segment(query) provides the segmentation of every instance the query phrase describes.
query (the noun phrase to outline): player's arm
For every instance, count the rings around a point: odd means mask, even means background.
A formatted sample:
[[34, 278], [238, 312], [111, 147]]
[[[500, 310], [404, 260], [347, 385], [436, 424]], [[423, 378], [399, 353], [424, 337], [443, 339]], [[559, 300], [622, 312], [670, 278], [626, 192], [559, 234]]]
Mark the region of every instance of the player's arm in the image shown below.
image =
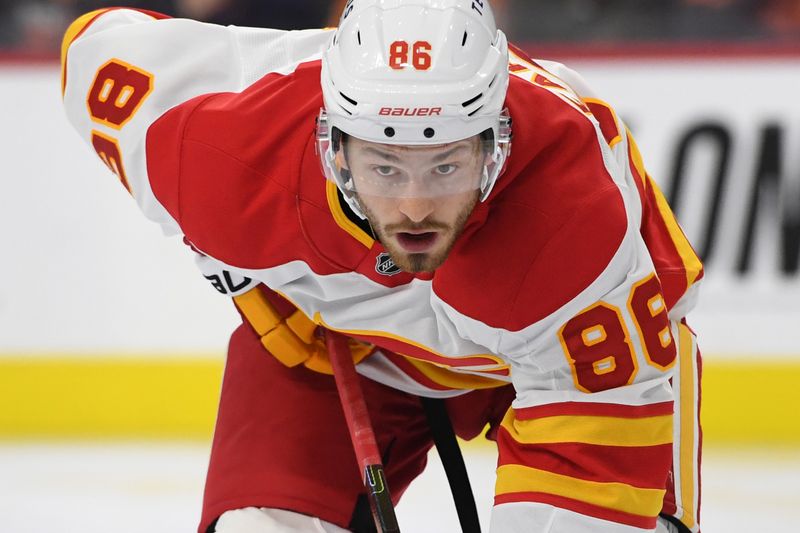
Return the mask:
[[[493, 527], [498, 532], [515, 531], [515, 524], [530, 523], [533, 531], [566, 531], [628, 532], [653, 531], [660, 513], [681, 514], [690, 528], [696, 525], [696, 477], [691, 452], [697, 432], [690, 399], [682, 389], [693, 390], [692, 362], [696, 359], [696, 342], [674, 307], [684, 293], [670, 298], [662, 285], [662, 276], [642, 235], [640, 205], [632, 194], [623, 199], [625, 188], [611, 189], [582, 206], [548, 243], [533, 266], [511, 314], [529, 318], [515, 324], [515, 332], [506, 335], [499, 351], [511, 359], [517, 397], [498, 434], [499, 457]], [[539, 305], [548, 295], [565, 290], [569, 293], [549, 312]], [[675, 507], [675, 482], [682, 483], [685, 492]], [[686, 413], [676, 406], [675, 390], [680, 390]], [[621, 185], [626, 176], [611, 172], [614, 182]]]
[[[179, 158], [183, 120], [165, 121], [164, 116], [170, 109], [180, 109], [179, 117], [189, 116], [195, 105], [208, 95], [239, 91], [266, 73], [300, 61], [314, 53], [327, 38], [322, 31], [288, 32], [268, 29], [223, 27], [189, 20], [173, 19], [151, 11], [110, 7], [91, 12], [77, 19], [65, 33], [62, 50], [62, 88], [66, 115], [78, 133], [127, 190], [147, 217], [159, 224], [167, 235], [185, 233], [179, 211], [169, 212], [164, 206], [164, 191], [173, 192], [183, 186], [179, 164], [168, 172], [152, 172], [153, 167]], [[264, 286], [198, 250], [187, 239], [183, 240], [194, 250], [197, 266], [216, 291], [231, 297], [242, 316], [264, 340], [264, 345], [278, 354], [298, 352], [296, 346], [304, 346], [306, 359], [285, 361], [289, 364], [308, 363], [314, 352], [311, 337], [316, 326], [298, 316], [287, 322], [293, 310], [272, 306], [263, 295], [271, 293]]]
[[[683, 336], [669, 311], [657, 273], [640, 233], [634, 198], [629, 195], [618, 166], [606, 164], [608, 153], [591, 122], [570, 111], [549, 125], [559, 149], [541, 149], [532, 165], [538, 178], [549, 185], [536, 192], [549, 197], [507, 214], [514, 235], [526, 235], [524, 247], [510, 243], [494, 249], [499, 271], [509, 271], [494, 283], [482, 282], [495, 290], [471, 294], [472, 304], [463, 292], [439, 282], [440, 295], [450, 302], [449, 317], [474, 342], [489, 347], [508, 361], [517, 396], [497, 436], [500, 452], [492, 527], [497, 533], [524, 531], [558, 532], [591, 531], [613, 533], [652, 531], [662, 509], [673, 460], [674, 394], [670, 384]], [[525, 264], [524, 275], [509, 275], [518, 264]], [[497, 207], [497, 212], [520, 204], [517, 200]], [[512, 287], [506, 287], [508, 279], [516, 280]], [[548, 209], [558, 203], [562, 210]]]
[[591, 113], [592, 119], [596, 121], [600, 136], [608, 145], [613, 158], [624, 172], [620, 177], [631, 190], [638, 193], [639, 201], [637, 217], [640, 221], [640, 232], [646, 243], [660, 280], [672, 319], [680, 321], [693, 308], [696, 301], [699, 283], [704, 275], [702, 264], [682, 230], [666, 199], [654, 179], [646, 170], [642, 156], [632, 134], [611, 105], [600, 97], [578, 73], [562, 64], [549, 61], [539, 61], [541, 65], [571, 88], [583, 102]]
[[[128, 9], [101, 9], [78, 18], [67, 30], [62, 47], [62, 90], [67, 117], [78, 133], [133, 197], [145, 215], [160, 224], [167, 234], [181, 233], [179, 223], [163, 207], [153, 192], [147, 171], [146, 135], [149, 128], [166, 110], [198, 95], [213, 91], [236, 90], [241, 83], [234, 43], [226, 29], [185, 20], [171, 19], [153, 12]], [[179, 175], [161, 179], [179, 180]]]
[[556, 69], [579, 91], [598, 124], [598, 128], [619, 168], [623, 170], [624, 183], [635, 198], [630, 207], [631, 211], [636, 211], [640, 234], [646, 245], [659, 281], [678, 348], [678, 354], [671, 381], [674, 393], [674, 421], [673, 461], [662, 512], [673, 517], [691, 531], [697, 531], [700, 488], [700, 463], [702, 440], [700, 428], [700, 410], [701, 357], [694, 334], [686, 322], [686, 315], [695, 305], [704, 273], [702, 263], [686, 237], [668, 203], [655, 181], [647, 171], [636, 143], [631, 133], [609, 104], [596, 96], [581, 78], [561, 64]]
[[[670, 382], [674, 393], [672, 466], [668, 480], [662, 513], [683, 525], [681, 531], [695, 531], [699, 530], [700, 484], [700, 462], [702, 442], [700, 427], [700, 412], [701, 357], [695, 334], [687, 324], [686, 315], [695, 306], [704, 272], [702, 263], [686, 237], [667, 201], [654, 179], [646, 171], [641, 154], [631, 133], [606, 102], [594, 99], [592, 109], [609, 137], [616, 134], [619, 141], [613, 146], [612, 151], [621, 168], [625, 169], [625, 179], [630, 191], [638, 195], [636, 206], [640, 212], [639, 232], [646, 246], [662, 288], [662, 292], [677, 349], [677, 355]], [[615, 121], [607, 120], [608, 116], [616, 117]]]
[[[637, 231], [630, 227], [619, 191], [609, 190], [587, 202], [550, 241], [530, 270], [510, 313], [528, 325], [503, 334], [499, 348], [512, 365], [512, 376], [517, 396], [498, 433], [499, 458], [492, 526], [494, 532], [518, 532], [517, 524], [528, 524], [528, 531], [555, 531], [637, 532], [653, 530], [661, 510], [672, 459], [673, 423], [673, 394], [669, 382], [676, 358], [678, 333], [668, 317], [660, 284]], [[551, 313], [540, 304], [569, 286], [582, 288]]]
[[705, 274], [701, 261], [686, 237], [667, 201], [654, 179], [646, 170], [640, 153], [634, 138], [624, 125], [620, 125], [626, 142], [619, 147], [619, 157], [624, 158], [629, 182], [638, 192], [642, 211], [640, 232], [647, 246], [661, 281], [665, 297], [670, 310], [670, 318], [677, 321], [684, 320], [687, 314], [695, 305], [701, 280]]
[[[244, 57], [238, 44], [239, 36], [230, 29], [188, 20], [172, 19], [151, 11], [109, 7], [88, 13], [73, 22], [65, 33], [62, 48], [62, 90], [67, 117], [78, 133], [133, 197], [145, 216], [158, 223], [166, 234], [182, 234], [180, 223], [164, 207], [153, 190], [176, 187], [180, 178], [179, 172], [154, 176], [148, 174], [148, 160], [153, 156], [146, 150], [146, 138], [151, 126], [169, 109], [203, 94], [240, 89], [244, 82], [241, 64]], [[234, 297], [253, 288], [257, 283], [195, 250], [198, 267], [217, 291]], [[163, 154], [177, 150], [177, 145], [171, 139], [158, 141]], [[264, 37], [273, 36], [272, 30], [264, 30]]]
[[181, 121], [173, 121], [168, 132], [164, 127], [153, 133], [153, 127], [170, 109], [181, 107], [183, 116], [191, 115], [192, 110], [206, 95], [240, 91], [267, 73], [292, 66], [313, 54], [327, 41], [326, 32], [315, 30], [294, 32], [257, 28], [226, 27], [184, 19], [172, 19], [150, 11], [122, 8], [96, 10], [79, 18], [67, 29], [62, 46], [62, 89], [66, 115], [77, 132], [127, 189], [147, 217], [159, 223], [168, 234], [181, 233], [181, 222], [176, 214], [170, 214], [156, 191], [173, 191], [180, 188], [180, 170], [155, 174], [147, 172], [155, 159], [167, 160], [176, 159], [181, 146]]
[[[475, 342], [490, 348], [508, 362], [517, 396], [498, 433], [499, 458], [492, 523], [493, 533], [590, 531], [604, 533], [652, 531], [664, 504], [673, 459], [674, 395], [671, 385], [678, 351], [693, 350], [693, 341], [678, 330], [678, 324], [670, 320], [661, 287], [638, 230], [628, 219], [619, 191], [610, 187], [587, 199], [544, 245], [510, 297], [503, 295], [505, 305], [482, 317], [480, 305], [465, 314], [464, 305], [442, 306], [459, 331]], [[493, 299], [500, 286], [473, 297]], [[500, 256], [501, 266], [514, 259]]]
[[576, 92], [590, 111], [596, 124], [598, 138], [603, 140], [621, 171], [617, 178], [631, 194], [628, 208], [645, 244], [659, 282], [677, 349], [677, 355], [670, 383], [674, 391], [672, 467], [669, 475], [662, 513], [671, 516], [688, 530], [697, 531], [700, 487], [699, 464], [702, 441], [700, 429], [699, 402], [701, 359], [694, 334], [686, 323], [686, 315], [695, 305], [701, 280], [704, 273], [702, 264], [682, 230], [666, 199], [653, 178], [646, 170], [643, 160], [633, 136], [611, 105], [598, 96], [578, 74], [563, 65], [544, 61], [543, 65], [553, 72]]

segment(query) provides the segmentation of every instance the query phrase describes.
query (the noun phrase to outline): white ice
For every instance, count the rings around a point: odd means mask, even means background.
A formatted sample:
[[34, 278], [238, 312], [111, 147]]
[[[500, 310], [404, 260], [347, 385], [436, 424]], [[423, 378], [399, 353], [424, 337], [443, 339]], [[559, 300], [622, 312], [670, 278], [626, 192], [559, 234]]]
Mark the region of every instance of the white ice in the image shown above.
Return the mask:
[[[11, 533], [192, 533], [196, 528], [208, 451], [207, 446], [198, 444], [110, 443], [51, 444], [33, 443], [2, 443], [0, 447], [0, 530]], [[704, 459], [704, 483], [703, 528], [706, 533], [731, 533], [759, 531], [765, 533], [798, 531], [797, 511], [800, 507], [800, 451], [750, 450], [741, 451], [707, 450]], [[415, 533], [443, 533], [459, 531], [455, 511], [438, 457], [432, 452], [427, 472], [411, 486], [397, 510], [402, 531]], [[492, 497], [495, 456], [487, 450], [469, 450], [466, 458], [483, 525], [486, 532]]]

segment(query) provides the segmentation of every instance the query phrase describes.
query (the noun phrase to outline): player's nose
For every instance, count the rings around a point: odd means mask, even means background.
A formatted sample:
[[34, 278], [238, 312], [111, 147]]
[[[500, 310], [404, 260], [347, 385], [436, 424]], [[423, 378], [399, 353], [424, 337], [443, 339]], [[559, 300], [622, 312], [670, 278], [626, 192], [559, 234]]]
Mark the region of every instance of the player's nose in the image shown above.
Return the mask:
[[432, 198], [424, 197], [409, 197], [407, 198], [401, 198], [398, 207], [400, 212], [413, 222], [421, 222], [431, 215], [435, 209], [435, 203]]

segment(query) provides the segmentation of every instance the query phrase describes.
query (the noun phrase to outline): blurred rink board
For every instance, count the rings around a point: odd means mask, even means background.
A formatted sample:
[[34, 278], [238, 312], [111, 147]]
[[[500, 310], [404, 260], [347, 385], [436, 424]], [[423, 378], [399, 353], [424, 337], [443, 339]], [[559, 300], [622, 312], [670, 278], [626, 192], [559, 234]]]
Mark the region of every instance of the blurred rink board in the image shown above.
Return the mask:
[[[59, 74], [56, 64], [0, 64], [0, 362], [0, 439], [59, 438], [207, 438], [211, 435], [227, 337], [239, 320], [231, 304], [201, 277], [179, 239], [162, 237], [157, 227], [143, 218], [124, 189], [69, 126], [60, 107]], [[708, 266], [699, 304], [689, 317], [706, 357], [702, 397], [705, 437], [708, 444], [800, 444], [800, 423], [795, 411], [800, 402], [800, 128], [800, 55], [768, 54], [739, 57], [702, 54], [697, 56], [579, 58], [571, 63], [632, 128], [648, 168], [672, 202], [687, 233]]]

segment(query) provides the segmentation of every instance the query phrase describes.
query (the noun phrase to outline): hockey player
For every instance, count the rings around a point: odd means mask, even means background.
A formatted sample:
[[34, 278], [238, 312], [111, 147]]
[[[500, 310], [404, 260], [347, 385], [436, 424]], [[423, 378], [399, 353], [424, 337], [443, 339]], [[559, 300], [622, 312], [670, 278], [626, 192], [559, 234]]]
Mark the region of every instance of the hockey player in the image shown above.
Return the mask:
[[199, 532], [364, 531], [356, 518], [363, 491], [319, 331], [326, 328], [348, 334], [395, 499], [422, 470], [431, 439], [417, 395], [444, 399], [458, 435], [475, 438], [488, 423], [499, 454], [491, 528], [494, 533], [699, 531], [699, 358], [694, 335], [683, 319], [693, 303], [703, 269], [646, 168], [631, 136], [610, 106], [596, 97], [579, 75], [555, 62], [532, 60], [505, 41], [486, 0], [350, 0], [337, 29], [292, 31], [215, 26], [134, 9], [105, 9], [82, 16], [67, 30], [62, 53], [64, 102], [70, 122], [135, 199], [146, 216], [185, 240], [198, 254], [200, 269], [219, 291], [231, 296], [245, 320], [231, 338]]

